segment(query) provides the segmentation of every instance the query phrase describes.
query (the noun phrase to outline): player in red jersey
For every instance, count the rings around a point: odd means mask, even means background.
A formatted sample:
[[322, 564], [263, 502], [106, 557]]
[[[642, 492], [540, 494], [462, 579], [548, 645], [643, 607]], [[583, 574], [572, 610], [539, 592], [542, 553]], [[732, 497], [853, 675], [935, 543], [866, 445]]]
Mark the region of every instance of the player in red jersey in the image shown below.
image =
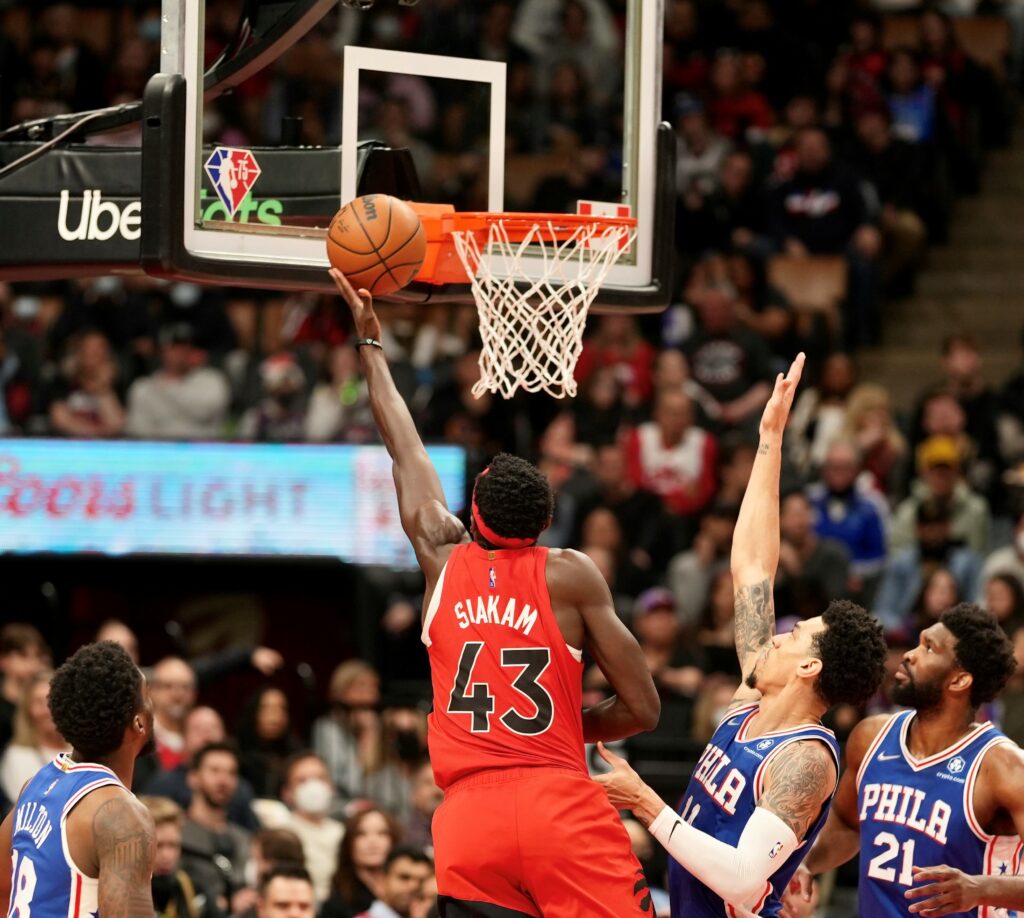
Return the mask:
[[[588, 779], [583, 742], [620, 739], [656, 726], [660, 702], [639, 645], [615, 615], [609, 589], [591, 559], [576, 551], [539, 548], [535, 541], [550, 522], [554, 499], [544, 475], [526, 461], [502, 454], [478, 477], [473, 495], [472, 534], [448, 511], [440, 482], [388, 369], [380, 344], [381, 326], [366, 290], [354, 291], [341, 273], [330, 273], [352, 311], [373, 414], [392, 461], [401, 519], [426, 579], [423, 636], [431, 662], [434, 708], [429, 720], [429, 746], [436, 779], [446, 796], [433, 821], [439, 903], [444, 918], [518, 918], [522, 916], [612, 918], [654, 914], [646, 884], [622, 823], [599, 786]], [[618, 694], [582, 711], [582, 649], [585, 644]]]

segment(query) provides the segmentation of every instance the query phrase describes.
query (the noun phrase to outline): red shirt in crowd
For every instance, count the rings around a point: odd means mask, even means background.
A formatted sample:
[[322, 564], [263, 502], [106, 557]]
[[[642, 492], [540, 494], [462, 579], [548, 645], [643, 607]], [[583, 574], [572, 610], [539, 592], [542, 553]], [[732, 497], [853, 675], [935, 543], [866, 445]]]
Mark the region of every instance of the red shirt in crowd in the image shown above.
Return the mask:
[[666, 446], [659, 426], [653, 421], [639, 425], [631, 434], [627, 446], [628, 471], [630, 478], [635, 484], [659, 495], [670, 512], [683, 515], [698, 513], [710, 502], [716, 491], [716, 472], [718, 456], [718, 445], [714, 436], [698, 427], [690, 427], [676, 446]]

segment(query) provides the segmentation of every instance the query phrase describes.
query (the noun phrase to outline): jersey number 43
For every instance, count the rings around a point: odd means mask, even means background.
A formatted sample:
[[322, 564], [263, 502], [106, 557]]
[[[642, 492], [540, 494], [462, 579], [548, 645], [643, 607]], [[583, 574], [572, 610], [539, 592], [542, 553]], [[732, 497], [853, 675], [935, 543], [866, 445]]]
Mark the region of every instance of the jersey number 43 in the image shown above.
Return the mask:
[[[550, 664], [550, 648], [503, 648], [501, 652], [501, 667], [511, 669], [519, 668], [520, 672], [511, 683], [512, 687], [534, 706], [536, 713], [528, 718], [512, 707], [500, 715], [499, 720], [511, 732], [525, 736], [534, 736], [544, 733], [552, 724], [554, 713], [553, 698], [538, 681]], [[486, 682], [472, 682], [472, 673], [484, 642], [468, 642], [463, 646], [447, 712], [472, 714], [471, 733], [485, 733], [491, 731], [491, 717], [495, 709], [495, 699]]]

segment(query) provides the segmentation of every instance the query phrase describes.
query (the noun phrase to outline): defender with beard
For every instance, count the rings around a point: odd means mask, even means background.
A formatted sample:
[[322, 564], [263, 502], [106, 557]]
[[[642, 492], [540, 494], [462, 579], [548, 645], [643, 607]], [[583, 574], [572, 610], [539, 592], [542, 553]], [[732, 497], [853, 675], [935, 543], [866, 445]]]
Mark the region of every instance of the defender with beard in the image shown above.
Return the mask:
[[144, 676], [122, 648], [110, 641], [84, 646], [59, 668], [52, 678], [48, 703], [55, 725], [74, 751], [59, 755], [26, 784], [0, 828], [0, 847], [13, 870], [0, 873], [0, 897], [9, 902], [8, 915], [28, 918], [151, 918], [154, 914], [150, 883], [155, 855], [155, 832], [152, 816], [130, 791], [136, 757], [152, 748], [152, 709]]
[[821, 725], [820, 718], [834, 703], [860, 704], [872, 695], [882, 680], [886, 649], [879, 624], [863, 609], [846, 601], [833, 601], [821, 615], [801, 622], [788, 634], [774, 635], [773, 581], [780, 552], [779, 485], [783, 433], [804, 362], [800, 354], [784, 379], [780, 373], [760, 423], [760, 443], [735, 529], [732, 556], [735, 603], [736, 644], [745, 679], [698, 762], [678, 815], [621, 760], [599, 747], [614, 770], [598, 778], [614, 804], [633, 811], [671, 855], [670, 872], [671, 915], [681, 918], [724, 918], [779, 915], [780, 898], [805, 851], [823, 825], [839, 774], [838, 745], [833, 734]]
[[1006, 915], [996, 908], [1024, 908], [1024, 877], [1018, 877], [1024, 830], [1024, 759], [1019, 748], [989, 723], [975, 720], [979, 706], [994, 699], [1016, 668], [1011, 644], [991, 614], [966, 602], [947, 610], [936, 623], [921, 632], [918, 645], [906, 653], [897, 672], [893, 700], [911, 710], [866, 718], [851, 732], [846, 751], [846, 767], [827, 824], [794, 880], [790, 895], [810, 898], [811, 877], [846, 862], [860, 850], [859, 913], [864, 918], [885, 918], [910, 914], [982, 916]]

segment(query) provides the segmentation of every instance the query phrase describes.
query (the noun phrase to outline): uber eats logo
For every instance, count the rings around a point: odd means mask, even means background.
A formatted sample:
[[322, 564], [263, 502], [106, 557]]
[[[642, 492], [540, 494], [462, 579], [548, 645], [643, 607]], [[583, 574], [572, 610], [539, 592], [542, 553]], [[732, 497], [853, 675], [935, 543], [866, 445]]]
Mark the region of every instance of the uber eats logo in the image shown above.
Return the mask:
[[[117, 235], [128, 241], [139, 240], [141, 233], [141, 202], [136, 200], [121, 207], [117, 203], [103, 200], [101, 190], [86, 190], [80, 198], [72, 198], [70, 192], [66, 189], [61, 191], [57, 227], [60, 238], [65, 241], [106, 241]], [[242, 202], [233, 221], [222, 203], [214, 196], [211, 201], [205, 188], [200, 193], [200, 207], [203, 221], [220, 220], [243, 223], [256, 222], [266, 225], [281, 226], [282, 201], [274, 199], [256, 200], [249, 194]]]

